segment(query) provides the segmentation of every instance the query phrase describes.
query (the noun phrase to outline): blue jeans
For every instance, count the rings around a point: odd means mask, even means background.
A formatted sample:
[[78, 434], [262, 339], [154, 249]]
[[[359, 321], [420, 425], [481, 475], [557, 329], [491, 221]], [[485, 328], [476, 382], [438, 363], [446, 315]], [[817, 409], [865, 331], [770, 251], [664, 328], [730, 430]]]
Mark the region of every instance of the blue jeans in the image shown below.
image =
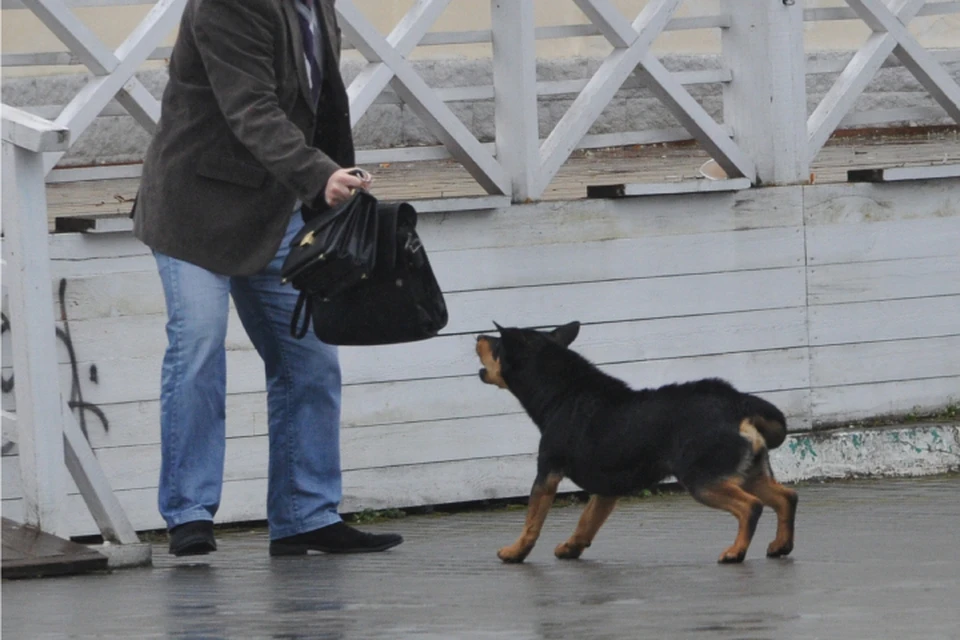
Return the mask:
[[280, 271], [290, 240], [303, 224], [299, 211], [294, 214], [278, 254], [262, 271], [252, 276], [230, 277], [216, 274], [189, 263], [155, 252], [166, 300], [168, 345], [162, 365], [161, 412], [161, 471], [159, 485], [159, 509], [169, 528], [191, 521], [213, 519], [220, 505], [225, 451], [226, 356], [225, 345], [230, 295], [246, 332], [265, 364], [269, 430], [267, 517], [272, 540], [312, 530], [340, 521], [338, 509], [342, 493], [339, 442], [341, 379], [337, 348], [320, 342], [311, 332], [300, 341], [290, 336], [290, 322], [298, 293], [290, 285], [281, 285]]

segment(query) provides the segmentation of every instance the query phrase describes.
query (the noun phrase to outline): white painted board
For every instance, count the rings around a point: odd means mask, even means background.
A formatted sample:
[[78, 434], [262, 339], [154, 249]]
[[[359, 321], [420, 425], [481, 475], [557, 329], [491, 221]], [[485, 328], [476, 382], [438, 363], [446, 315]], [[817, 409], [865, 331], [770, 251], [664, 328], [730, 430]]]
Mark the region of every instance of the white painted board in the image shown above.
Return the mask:
[[878, 382], [906, 381], [960, 376], [960, 333], [951, 336], [818, 347], [810, 348], [811, 383], [814, 388]]
[[960, 255], [950, 257], [920, 258], [862, 263], [840, 264], [811, 267], [807, 270], [808, 280], [809, 304], [818, 305], [899, 299], [916, 299], [934, 296], [950, 296], [960, 294]]
[[815, 306], [809, 307], [810, 342], [811, 346], [949, 336], [960, 333], [960, 296], [946, 296]]

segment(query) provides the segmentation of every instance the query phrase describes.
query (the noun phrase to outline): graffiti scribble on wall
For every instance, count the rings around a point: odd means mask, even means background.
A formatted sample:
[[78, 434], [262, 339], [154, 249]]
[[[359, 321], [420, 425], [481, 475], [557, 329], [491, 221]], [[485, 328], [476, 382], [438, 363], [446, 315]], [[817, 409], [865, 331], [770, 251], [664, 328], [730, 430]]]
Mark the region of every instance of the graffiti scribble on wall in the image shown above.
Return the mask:
[[[84, 400], [81, 376], [81, 368], [71, 336], [70, 325], [66, 310], [66, 297], [67, 283], [66, 279], [60, 279], [58, 297], [61, 326], [56, 329], [56, 335], [59, 341], [66, 349], [71, 377], [68, 405], [76, 413], [79, 425], [85, 437], [89, 438], [88, 431], [91, 421], [98, 423], [104, 432], [109, 432], [109, 421], [101, 408], [94, 403]], [[94, 384], [99, 384], [99, 376], [96, 364], [90, 364], [84, 371], [84, 379]], [[3, 394], [14, 392], [15, 384], [14, 375], [0, 379]], [[4, 440], [2, 444], [2, 454], [11, 453], [17, 444], [8, 439], [8, 435], [4, 433]], [[9, 318], [4, 314], [0, 314], [1, 325], [0, 330], [4, 335], [11, 330]]]

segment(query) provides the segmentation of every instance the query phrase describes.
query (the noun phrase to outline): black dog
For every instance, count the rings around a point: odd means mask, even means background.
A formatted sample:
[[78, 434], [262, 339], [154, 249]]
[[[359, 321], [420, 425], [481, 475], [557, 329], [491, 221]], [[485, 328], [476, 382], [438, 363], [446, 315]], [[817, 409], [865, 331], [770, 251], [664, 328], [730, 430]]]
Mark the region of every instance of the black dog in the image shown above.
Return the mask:
[[499, 550], [498, 555], [504, 562], [522, 562], [534, 547], [560, 482], [565, 476], [592, 495], [572, 536], [554, 550], [557, 558], [578, 559], [612, 511], [619, 496], [647, 488], [673, 475], [700, 503], [729, 512], [738, 519], [739, 529], [734, 543], [719, 556], [722, 563], [743, 562], [764, 505], [770, 506], [778, 515], [777, 535], [766, 551], [769, 557], [787, 556], [793, 549], [797, 493], [774, 481], [767, 452], [783, 443], [786, 435], [785, 417], [774, 405], [754, 395], [743, 393], [721, 379], [708, 379], [635, 391], [622, 381], [604, 373], [568, 347], [579, 333], [580, 324], [575, 322], [548, 332], [497, 326], [501, 337], [479, 335], [476, 349], [484, 368], [480, 372], [481, 381], [512, 391], [541, 432], [536, 473], [523, 532], [515, 543]]

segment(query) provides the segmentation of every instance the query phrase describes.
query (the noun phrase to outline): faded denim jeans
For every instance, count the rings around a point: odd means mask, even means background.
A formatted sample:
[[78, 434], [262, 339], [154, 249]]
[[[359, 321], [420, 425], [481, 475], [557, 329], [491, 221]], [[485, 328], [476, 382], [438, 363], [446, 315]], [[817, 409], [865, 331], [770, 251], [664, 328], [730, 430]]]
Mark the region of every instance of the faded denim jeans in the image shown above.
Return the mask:
[[[290, 324], [298, 292], [289, 285], [281, 285], [280, 271], [290, 240], [303, 225], [299, 210], [293, 216], [277, 256], [261, 272], [251, 276], [227, 277], [155, 252], [166, 300], [168, 345], [162, 365], [161, 404], [161, 469], [159, 485], [159, 509], [169, 528], [194, 520], [213, 520], [221, 501], [225, 455], [226, 337], [231, 295], [243, 326], [265, 365], [269, 435], [267, 515], [272, 540], [340, 522], [338, 507], [342, 496], [339, 439], [341, 379], [337, 348], [320, 342], [311, 332], [300, 341], [290, 336]], [[246, 488], [238, 490], [232, 499], [240, 500]]]

